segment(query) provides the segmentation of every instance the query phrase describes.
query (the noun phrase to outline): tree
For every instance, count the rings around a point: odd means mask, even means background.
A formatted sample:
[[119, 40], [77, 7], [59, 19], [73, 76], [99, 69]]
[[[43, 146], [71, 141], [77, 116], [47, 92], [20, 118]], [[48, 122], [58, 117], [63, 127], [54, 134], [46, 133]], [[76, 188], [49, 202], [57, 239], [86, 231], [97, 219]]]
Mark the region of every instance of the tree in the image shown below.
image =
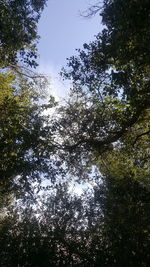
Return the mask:
[[[68, 68], [62, 71], [62, 75], [64, 79], [70, 79], [73, 84], [72, 93], [67, 106], [60, 109], [60, 117], [58, 129], [60, 136], [63, 132], [63, 140], [62, 144], [64, 149], [71, 154], [69, 164], [76, 162], [77, 169], [81, 165], [82, 170], [89, 172], [89, 166], [96, 164], [99, 169], [102, 176], [104, 185], [106, 184], [104, 198], [99, 194], [100, 201], [104, 216], [104, 228], [101, 226], [103, 241], [102, 248], [98, 247], [96, 263], [99, 267], [100, 260], [103, 262], [102, 266], [139, 266], [148, 266], [149, 258], [148, 245], [149, 247], [149, 241], [148, 237], [149, 233], [148, 223], [149, 217], [147, 209], [149, 205], [149, 180], [150, 176], [149, 163], [149, 136], [150, 131], [149, 122], [149, 110], [150, 106], [149, 97], [149, 55], [147, 45], [149, 38], [149, 26], [148, 1], [121, 1], [104, 1], [101, 14], [105, 28], [97, 37], [95, 41], [88, 44], [84, 44], [84, 50], [79, 50], [79, 56], [75, 57], [71, 57], [68, 61]], [[98, 244], [102, 238], [97, 234], [95, 238]], [[143, 216], [141, 221], [140, 217], [142, 212]], [[143, 16], [144, 20], [142, 24]]]
[[132, 64], [138, 68], [143, 72], [144, 68], [146, 70], [147, 66], [149, 66], [149, 48], [146, 43], [149, 43], [150, 34], [149, 29], [149, 14], [148, 10], [149, 4], [148, 0], [141, 1], [139, 0], [129, 0], [125, 1], [121, 0], [104, 0], [103, 3], [99, 2], [91, 6], [87, 12], [86, 16], [93, 16], [98, 12], [102, 18], [102, 22], [105, 26], [108, 31], [109, 35], [109, 40], [111, 40], [111, 47], [114, 46], [110, 54], [118, 60], [117, 64], [122, 63], [118, 66], [125, 65], [123, 66]]
[[[82, 264], [82, 262], [86, 262], [86, 258], [85, 249], [80, 238], [87, 238], [83, 230], [84, 226], [84, 219], [82, 215], [84, 211], [83, 204], [80, 198], [71, 196], [68, 192], [68, 186], [60, 184], [53, 188], [53, 193], [50, 190], [48, 198], [44, 196], [40, 201], [41, 205], [37, 205], [35, 210], [31, 205], [26, 209], [18, 205], [18, 209], [11, 210], [11, 214], [5, 218], [5, 222], [0, 230], [0, 243], [4, 245], [1, 251], [1, 262], [2, 266], [17, 266], [21, 265], [22, 267], [27, 266], [66, 266]], [[83, 239], [84, 244], [86, 243]]]
[[94, 190], [94, 195], [89, 191], [79, 197], [71, 195], [68, 191], [69, 185], [64, 183], [54, 185], [41, 197], [36, 195], [36, 202], [33, 203], [31, 198], [25, 205], [24, 198], [15, 206], [15, 209], [11, 209], [1, 224], [0, 233], [0, 242], [2, 248], [0, 256], [2, 266], [48, 266], [48, 265], [55, 266], [121, 266], [148, 266], [150, 256], [149, 251], [149, 215], [148, 211], [149, 207], [149, 192], [146, 187], [141, 184], [133, 178], [125, 177], [119, 180], [119, 177], [105, 176], [103, 182], [97, 181]]
[[[103, 249], [105, 253], [104, 262], [103, 266], [139, 266], [148, 266], [150, 256], [148, 248], [149, 246], [149, 215], [148, 211], [149, 205], [149, 190], [144, 186], [137, 180], [132, 177], [125, 176], [121, 179], [116, 176], [105, 176], [103, 185], [99, 186], [95, 189], [95, 201], [100, 203], [101, 208], [104, 215], [102, 237], [103, 235]], [[96, 261], [97, 263], [97, 267], [100, 262], [101, 258], [101, 249], [100, 246], [96, 253], [97, 257]], [[96, 236], [95, 238], [95, 243], [97, 241]]]
[[[146, 129], [140, 132], [140, 136], [149, 134], [148, 118], [150, 104], [149, 99], [149, 82], [148, 73], [149, 65], [147, 60], [149, 56], [146, 45], [149, 34], [145, 40], [145, 32], [149, 33], [148, 22], [149, 18], [147, 10], [148, 1], [141, 2], [137, 1], [128, 1], [124, 2], [119, 0], [115, 1], [105, 1], [101, 13], [105, 29], [97, 37], [95, 41], [88, 44], [84, 44], [84, 50], [79, 50], [79, 56], [75, 57], [71, 57], [68, 61], [68, 69], [62, 71], [62, 76], [66, 79], [71, 79], [73, 83], [73, 93], [68, 108], [64, 109], [65, 117], [68, 119], [63, 121], [71, 125], [70, 149], [78, 148], [81, 146], [93, 150], [97, 149], [99, 151], [109, 147], [116, 142], [121, 142], [130, 131], [139, 127], [134, 124], [140, 124], [142, 119], [147, 124]], [[72, 123], [69, 122], [69, 116], [73, 118]], [[144, 14], [144, 24], [142, 20]], [[126, 20], [128, 24], [126, 28]]]
[[[40, 182], [42, 177], [46, 177], [52, 181], [56, 178], [61, 168], [61, 164], [59, 159], [54, 159], [55, 148], [52, 144], [53, 137], [52, 136], [55, 131], [56, 130], [49, 127], [49, 116], [44, 115], [44, 111], [55, 106], [54, 98], [51, 98], [48, 104], [39, 104], [40, 98], [34, 83], [31, 81], [21, 76], [15, 76], [13, 72], [6, 72], [0, 74], [1, 89], [0, 96], [0, 109], [1, 113], [0, 122], [0, 148], [1, 152], [0, 157], [0, 178], [2, 202], [4, 196], [11, 194], [15, 192], [18, 197], [23, 193], [32, 193], [32, 186], [33, 182]], [[56, 170], [56, 164], [58, 165]], [[60, 173], [63, 173], [62, 169]]]
[[[39, 20], [40, 16], [45, 4], [46, 4], [46, 0], [41, 0], [37, 1], [31, 0], [21, 0], [23, 1], [17, 0], [5, 1], [0, 1], [0, 60], [0, 65], [2, 68], [11, 65], [15, 65], [21, 60], [30, 67], [33, 66], [34, 68], [37, 64], [35, 60], [37, 59], [36, 43], [38, 39], [37, 30], [37, 24]], [[21, 55], [18, 57], [18, 53]]]

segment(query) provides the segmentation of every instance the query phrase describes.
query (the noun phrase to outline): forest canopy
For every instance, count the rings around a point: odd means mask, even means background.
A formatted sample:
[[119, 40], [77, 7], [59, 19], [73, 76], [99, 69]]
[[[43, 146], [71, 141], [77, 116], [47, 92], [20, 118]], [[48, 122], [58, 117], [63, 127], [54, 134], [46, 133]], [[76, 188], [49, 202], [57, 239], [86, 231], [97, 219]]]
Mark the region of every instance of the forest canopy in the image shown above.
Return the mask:
[[[83, 49], [78, 49], [78, 55], [70, 57], [67, 61], [67, 66], [62, 68], [61, 75], [63, 79], [71, 80], [72, 85], [69, 96], [65, 104], [56, 102], [53, 96], [47, 101], [45, 95], [47, 80], [45, 76], [37, 73], [31, 69], [36, 67], [38, 63], [36, 46], [38, 41], [37, 24], [47, 1], [10, 0], [12, 1], [0, 1], [0, 145], [0, 207], [1, 211], [0, 226], [0, 266], [7, 267], [44, 266], [104, 266], [109, 267], [132, 266], [147, 267], [150, 260], [150, 230], [149, 226], [150, 220], [149, 210], [150, 202], [150, 128], [149, 54], [150, 20], [148, 0], [105, 0], [90, 7], [87, 12], [88, 16], [94, 15], [97, 11], [102, 18], [103, 28], [92, 42], [83, 44]], [[76, 183], [83, 189], [81, 195], [75, 194], [70, 188], [74, 188]]]

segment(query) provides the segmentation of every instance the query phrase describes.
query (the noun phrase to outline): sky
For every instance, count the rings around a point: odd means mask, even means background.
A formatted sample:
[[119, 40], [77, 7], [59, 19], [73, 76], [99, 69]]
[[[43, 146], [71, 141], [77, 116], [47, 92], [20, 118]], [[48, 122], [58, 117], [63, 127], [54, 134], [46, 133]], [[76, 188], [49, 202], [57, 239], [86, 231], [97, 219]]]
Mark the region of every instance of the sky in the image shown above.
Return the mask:
[[58, 74], [62, 67], [66, 66], [66, 59], [77, 53], [75, 49], [82, 48], [84, 43], [94, 40], [94, 36], [102, 29], [100, 16], [98, 15], [92, 18], [88, 19], [80, 15], [93, 3], [98, 2], [94, 0], [48, 0], [47, 5], [44, 10], [41, 17], [38, 27], [38, 33], [41, 37], [39, 41], [38, 47], [39, 55], [39, 71], [46, 74], [50, 77], [50, 89], [53, 93], [56, 98], [61, 98], [65, 97], [68, 89], [70, 85], [63, 83], [60, 79]]

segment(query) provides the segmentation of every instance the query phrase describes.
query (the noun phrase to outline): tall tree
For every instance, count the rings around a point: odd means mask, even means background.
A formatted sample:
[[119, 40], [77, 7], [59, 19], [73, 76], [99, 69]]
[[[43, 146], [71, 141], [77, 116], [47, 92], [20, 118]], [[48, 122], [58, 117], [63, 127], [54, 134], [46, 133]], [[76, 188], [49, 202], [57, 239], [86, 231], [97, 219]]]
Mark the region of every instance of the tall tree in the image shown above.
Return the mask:
[[[63, 78], [71, 79], [73, 83], [73, 93], [71, 97], [73, 100], [64, 111], [67, 118], [72, 116], [76, 123], [75, 128], [73, 121], [71, 125], [71, 130], [74, 134], [70, 139], [70, 149], [81, 146], [100, 150], [109, 145], [122, 140], [122, 138], [132, 130], [138, 128], [138, 126], [134, 127], [135, 123], [140, 124], [142, 119], [146, 125], [146, 129], [137, 134], [137, 139], [139, 135], [149, 135], [149, 124], [148, 122], [150, 102], [149, 91], [149, 59], [149, 55], [146, 43], [149, 36], [149, 26], [148, 1], [128, 1], [124, 2], [119, 0], [113, 1], [104, 1], [101, 14], [105, 28], [97, 37], [95, 41], [88, 44], [84, 44], [84, 50], [79, 50], [79, 56], [70, 58], [68, 62], [68, 69], [62, 71]], [[126, 21], [129, 26], [126, 27]], [[145, 39], [145, 31], [147, 33]]]
[[[1, 89], [0, 96], [0, 112], [1, 110], [0, 124], [0, 185], [1, 195], [9, 194], [9, 192], [15, 191], [19, 195], [25, 188], [26, 194], [28, 191], [32, 192], [32, 183], [39, 181], [45, 176], [51, 180], [55, 180], [55, 178], [59, 172], [59, 166], [61, 169], [61, 164], [58, 158], [55, 161], [54, 156], [55, 148], [52, 144], [53, 136], [55, 129], [49, 128], [49, 116], [43, 114], [48, 110], [56, 105], [53, 98], [51, 98], [48, 104], [40, 104], [41, 99], [37, 91], [37, 85], [35, 88], [35, 83], [21, 76], [15, 76], [13, 72], [6, 72], [6, 71], [0, 74]], [[58, 162], [58, 168], [54, 167]]]

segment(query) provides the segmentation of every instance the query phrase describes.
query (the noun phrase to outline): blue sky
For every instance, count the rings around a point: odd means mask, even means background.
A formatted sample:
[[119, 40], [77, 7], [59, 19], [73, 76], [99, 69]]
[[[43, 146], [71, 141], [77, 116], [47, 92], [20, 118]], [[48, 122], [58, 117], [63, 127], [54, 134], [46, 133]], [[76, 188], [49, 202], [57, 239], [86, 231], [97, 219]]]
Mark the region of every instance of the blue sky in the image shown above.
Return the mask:
[[41, 37], [38, 47], [40, 58], [39, 57], [40, 72], [43, 72], [51, 76], [51, 89], [59, 94], [63, 95], [62, 91], [65, 91], [65, 85], [60, 84], [58, 73], [62, 67], [66, 65], [66, 58], [71, 56], [75, 54], [75, 48], [82, 48], [82, 45], [86, 42], [92, 41], [94, 38], [94, 36], [102, 29], [100, 16], [98, 15], [90, 19], [83, 18], [80, 14], [88, 8], [90, 4], [97, 2], [96, 0], [48, 0], [47, 5], [44, 10], [41, 17], [38, 27], [38, 32]]

